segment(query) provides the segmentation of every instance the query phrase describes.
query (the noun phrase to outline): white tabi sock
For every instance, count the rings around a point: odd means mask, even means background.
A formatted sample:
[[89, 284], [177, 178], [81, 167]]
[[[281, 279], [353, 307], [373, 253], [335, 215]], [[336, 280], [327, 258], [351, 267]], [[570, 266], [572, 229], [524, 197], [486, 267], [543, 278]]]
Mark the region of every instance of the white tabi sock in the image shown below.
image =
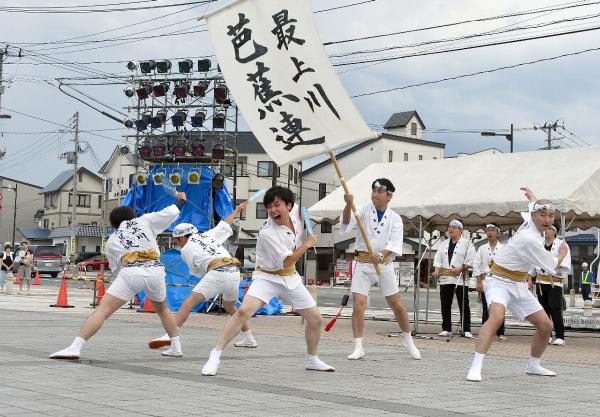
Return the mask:
[[170, 339], [171, 341], [171, 348], [174, 350], [181, 351], [181, 347], [180, 338], [179, 336], [175, 336]]
[[332, 372], [336, 370], [333, 367], [325, 363], [316, 355], [306, 355], [306, 369], [309, 370]]
[[408, 351], [411, 357], [416, 360], [420, 360], [421, 358], [420, 352], [414, 344], [410, 330], [409, 332], [403, 332], [404, 342], [404, 344]]
[[540, 366], [541, 358], [530, 357], [528, 362], [528, 366]]
[[208, 361], [204, 365], [201, 371], [202, 375], [208, 376], [212, 376], [216, 375], [220, 363], [220, 359], [222, 352], [217, 350], [214, 348], [210, 353]]
[[359, 338], [354, 338], [355, 350], [358, 349], [362, 349], [363, 347], [363, 338], [361, 337]]
[[475, 352], [472, 364], [470, 368], [468, 373], [467, 380], [476, 382], [480, 382], [482, 380], [481, 375], [482, 366], [485, 355], [486, 354]]
[[85, 346], [87, 342], [82, 338], [78, 336], [79, 337], [76, 337], [69, 348], [70, 349], [74, 349], [78, 351], [82, 351], [80, 350]]

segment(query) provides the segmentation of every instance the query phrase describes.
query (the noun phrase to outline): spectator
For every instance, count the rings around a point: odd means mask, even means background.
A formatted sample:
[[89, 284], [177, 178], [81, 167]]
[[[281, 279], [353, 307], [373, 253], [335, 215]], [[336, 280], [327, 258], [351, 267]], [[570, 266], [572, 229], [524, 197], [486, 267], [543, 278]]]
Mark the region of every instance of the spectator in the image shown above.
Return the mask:
[[27, 286], [27, 295], [30, 295], [30, 287], [31, 287], [33, 255], [31, 251], [28, 248], [28, 242], [22, 242], [20, 249], [17, 256], [19, 262], [17, 271], [21, 279], [19, 286], [19, 294], [22, 294], [22, 290], [23, 284], [26, 280]]
[[580, 282], [580, 287], [584, 301], [587, 300], [591, 300], [591, 285], [594, 281], [594, 276], [592, 272], [588, 268], [588, 264], [585, 262], [582, 263], [582, 268]]
[[0, 270], [0, 293], [4, 293], [6, 285], [6, 279], [9, 272], [11, 271], [13, 262], [14, 256], [11, 245], [6, 243], [2, 256]]

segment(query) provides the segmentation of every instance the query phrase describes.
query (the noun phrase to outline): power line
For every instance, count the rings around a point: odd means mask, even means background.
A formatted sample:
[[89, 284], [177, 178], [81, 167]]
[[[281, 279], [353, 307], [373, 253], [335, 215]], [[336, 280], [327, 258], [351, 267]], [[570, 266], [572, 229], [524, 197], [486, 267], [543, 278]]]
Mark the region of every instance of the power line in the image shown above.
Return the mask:
[[122, 12], [148, 10], [162, 9], [167, 8], [178, 7], [190, 5], [196, 5], [209, 3], [213, 0], [205, 0], [201, 1], [195, 1], [162, 5], [144, 6], [128, 7], [123, 8], [119, 7], [100, 9], [83, 9], [71, 8], [70, 10], [64, 9], [57, 10], [50, 7], [26, 7], [12, 6], [0, 7], [0, 12], [41, 14], [77, 14], [100, 13]]
[[[466, 20], [418, 28], [400, 31], [384, 33], [383, 34], [371, 35], [335, 41], [331, 41], [323, 43], [324, 46], [332, 45], [379, 38], [424, 31], [456, 26], [465, 24], [488, 21], [521, 16], [532, 14], [544, 13], [550, 11], [555, 11], [598, 4], [600, 4], [600, 1], [597, 1], [584, 4], [576, 4], [568, 6], [564, 6], [560, 7], [550, 6], [546, 8], [534, 9], [527, 11], [501, 15]], [[578, 3], [582, 3], [578, 0], [577, 2], [568, 3], [566, 4]]]
[[519, 67], [549, 61], [556, 60], [561, 58], [583, 54], [589, 52], [599, 51], [600, 47], [598, 48], [592, 48], [580, 51], [569, 53], [567, 53], [551, 57], [539, 59], [537, 60], [524, 62], [512, 65], [499, 67], [456, 76], [448, 77], [436, 80], [412, 84], [400, 87], [396, 87], [392, 88], [363, 93], [351, 96], [351, 98], [355, 98], [390, 92], [400, 90], [427, 85], [435, 84], [447, 81], [470, 77]]

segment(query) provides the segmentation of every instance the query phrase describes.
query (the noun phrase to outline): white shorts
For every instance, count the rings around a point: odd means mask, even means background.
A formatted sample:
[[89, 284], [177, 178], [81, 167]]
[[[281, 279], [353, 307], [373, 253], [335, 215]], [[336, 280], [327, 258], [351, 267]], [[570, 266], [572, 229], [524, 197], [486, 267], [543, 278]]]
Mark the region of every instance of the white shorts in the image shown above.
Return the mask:
[[229, 272], [212, 270], [211, 269], [195, 287], [192, 292], [194, 292], [202, 294], [206, 300], [210, 300], [219, 294], [223, 294], [223, 301], [236, 301], [238, 298], [240, 279], [240, 275], [239, 271], [235, 272]]
[[151, 301], [162, 302], [166, 300], [166, 292], [164, 266], [144, 268], [136, 267], [122, 268], [116, 279], [111, 285], [106, 292], [122, 300], [127, 301], [131, 300], [139, 291], [144, 291]]
[[392, 263], [384, 264], [380, 264], [381, 270], [381, 276], [377, 275], [372, 264], [367, 264], [359, 262], [356, 262], [352, 275], [351, 292], [361, 294], [368, 296], [371, 286], [377, 283], [382, 293], [385, 297], [393, 295], [399, 292], [399, 290], [396, 279], [394, 268]]
[[292, 289], [288, 288], [283, 281], [279, 283], [260, 278], [254, 278], [248, 290], [247, 295], [257, 298], [267, 304], [274, 297], [283, 298], [296, 310], [308, 309], [316, 306], [314, 299], [304, 285], [299, 285]]
[[484, 291], [488, 307], [493, 303], [501, 304], [520, 320], [523, 320], [530, 315], [535, 313], [543, 309], [536, 297], [529, 291], [527, 282], [516, 283], [504, 281], [493, 276], [488, 276], [484, 282]]

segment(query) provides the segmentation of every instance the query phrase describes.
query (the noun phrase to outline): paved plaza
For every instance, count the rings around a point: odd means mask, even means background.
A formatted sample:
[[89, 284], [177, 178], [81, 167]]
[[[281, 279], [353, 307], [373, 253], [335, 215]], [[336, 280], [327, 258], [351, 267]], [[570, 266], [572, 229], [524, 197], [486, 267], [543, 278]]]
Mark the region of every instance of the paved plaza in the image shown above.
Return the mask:
[[73, 362], [46, 360], [48, 354], [65, 347], [72, 341], [84, 319], [91, 313], [89, 292], [69, 289], [69, 300], [74, 309], [54, 309], [48, 307], [56, 293], [55, 287], [34, 288], [32, 296], [0, 294], [0, 415], [5, 416], [237, 416], [346, 416], [350, 415], [473, 416], [584, 416], [599, 415], [598, 401], [593, 399], [600, 391], [600, 333], [567, 333], [567, 347], [549, 346], [542, 363], [560, 375], [552, 379], [525, 375], [531, 329], [509, 329], [507, 342], [495, 343], [484, 364], [484, 382], [471, 384], [465, 380], [475, 341], [461, 338], [449, 342], [437, 338], [438, 325], [421, 325], [419, 330], [432, 339], [416, 339], [424, 359], [416, 362], [408, 357], [393, 321], [371, 320], [366, 323], [365, 346], [367, 357], [362, 361], [349, 361], [345, 357], [352, 349], [350, 320], [339, 320], [330, 333], [323, 333], [320, 357], [337, 368], [335, 373], [310, 372], [304, 369], [305, 345], [300, 317], [291, 316], [257, 317], [250, 322], [260, 347], [253, 349], [229, 348], [224, 352], [218, 376], [204, 378], [199, 371], [228, 316], [193, 314], [182, 331], [184, 358], [166, 358], [147, 348], [147, 340], [163, 334], [156, 314], [141, 314], [129, 309], [119, 310], [83, 351], [81, 360]]

